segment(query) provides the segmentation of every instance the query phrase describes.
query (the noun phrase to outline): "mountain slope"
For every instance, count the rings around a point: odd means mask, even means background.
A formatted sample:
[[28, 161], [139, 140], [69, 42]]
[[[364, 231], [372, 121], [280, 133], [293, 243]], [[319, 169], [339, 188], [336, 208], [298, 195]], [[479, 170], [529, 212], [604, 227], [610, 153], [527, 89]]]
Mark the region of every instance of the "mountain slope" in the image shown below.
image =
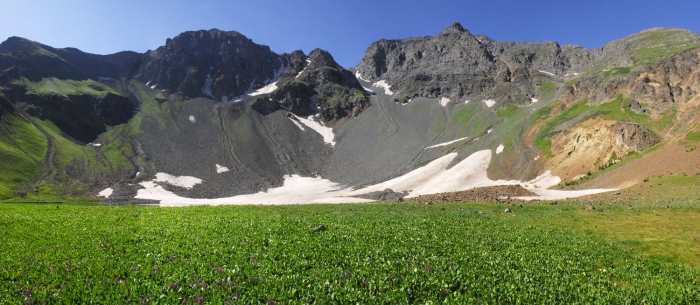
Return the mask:
[[[433, 36], [374, 42], [358, 66], [349, 70], [340, 67], [329, 53], [318, 48], [309, 53], [278, 54], [238, 33], [215, 30], [186, 32], [166, 41], [166, 45], [145, 54], [120, 53], [106, 56], [89, 55], [74, 49], [56, 49], [14, 37], [0, 45], [2, 91], [7, 103], [2, 118], [2, 156], [23, 166], [9, 169], [1, 182], [4, 197], [53, 195], [103, 194], [111, 203], [160, 202], [164, 204], [356, 201], [462, 190], [480, 186], [521, 184], [541, 198], [562, 198], [603, 191], [582, 189], [624, 187], [640, 181], [640, 175], [630, 175], [645, 158], [663, 153], [686, 163], [678, 146], [692, 154], [697, 144], [700, 35], [680, 29], [649, 29], [593, 50], [550, 42], [497, 42], [483, 35], [473, 35], [457, 23]], [[28, 143], [18, 144], [15, 135], [24, 133]], [[31, 146], [36, 152], [24, 153]]]

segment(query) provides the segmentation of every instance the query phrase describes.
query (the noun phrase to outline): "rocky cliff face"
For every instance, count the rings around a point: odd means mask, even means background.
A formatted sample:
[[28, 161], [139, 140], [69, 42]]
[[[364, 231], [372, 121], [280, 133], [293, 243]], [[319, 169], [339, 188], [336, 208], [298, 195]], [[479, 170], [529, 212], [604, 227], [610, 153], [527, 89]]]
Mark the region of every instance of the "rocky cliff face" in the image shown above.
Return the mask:
[[172, 39], [166, 40], [166, 45], [144, 55], [134, 66], [132, 70], [135, 79], [145, 83], [151, 88], [183, 93], [189, 97], [205, 96], [226, 102], [234, 102], [251, 98], [255, 99], [252, 106], [261, 113], [268, 114], [280, 109], [285, 109], [301, 116], [306, 116], [319, 113], [323, 121], [332, 121], [347, 117], [355, 116], [370, 105], [363, 90], [353, 74], [339, 66], [328, 52], [318, 49], [311, 52], [308, 57], [301, 51], [279, 55], [271, 51], [267, 46], [259, 45], [237, 32], [225, 32], [214, 29], [209, 31], [185, 32]]
[[266, 85], [279, 76], [282, 71], [293, 68], [287, 55], [280, 56], [271, 51], [268, 46], [255, 44], [252, 40], [235, 31], [227, 32], [215, 29], [207, 31], [184, 32], [172, 39], [167, 39], [165, 45], [145, 54], [134, 66], [132, 70], [134, 78], [155, 89], [165, 89], [171, 92], [182, 92], [191, 97], [203, 95], [211, 96], [218, 100], [227, 100]]

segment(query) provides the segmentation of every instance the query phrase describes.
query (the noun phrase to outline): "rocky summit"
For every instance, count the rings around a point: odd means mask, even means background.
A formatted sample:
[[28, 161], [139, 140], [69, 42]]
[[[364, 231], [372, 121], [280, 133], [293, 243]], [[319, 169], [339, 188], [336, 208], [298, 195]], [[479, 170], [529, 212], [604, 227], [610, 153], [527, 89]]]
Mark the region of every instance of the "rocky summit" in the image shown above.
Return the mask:
[[147, 53], [123, 52], [107, 55], [88, 54], [74, 48], [55, 48], [15, 36], [0, 43], [0, 199], [85, 197], [102, 198], [106, 204], [152, 203], [161, 205], [362, 202], [375, 200], [440, 201], [459, 199], [495, 201], [569, 198], [633, 186], [652, 176], [670, 172], [696, 174], [700, 157], [700, 116], [700, 35], [683, 29], [652, 28], [612, 42], [596, 50], [550, 42], [499, 42], [455, 23], [432, 36], [377, 41], [369, 46], [357, 67], [343, 68], [324, 49], [278, 54], [235, 31], [190, 31], [165, 40], [165, 45]]

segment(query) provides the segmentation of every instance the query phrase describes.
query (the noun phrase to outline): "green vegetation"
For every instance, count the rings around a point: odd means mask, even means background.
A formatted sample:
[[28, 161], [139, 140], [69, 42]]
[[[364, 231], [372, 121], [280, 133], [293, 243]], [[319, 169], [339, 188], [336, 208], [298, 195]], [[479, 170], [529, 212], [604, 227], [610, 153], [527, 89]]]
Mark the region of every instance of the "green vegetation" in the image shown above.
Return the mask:
[[641, 34], [642, 37], [636, 41], [637, 46], [632, 55], [637, 65], [641, 64], [646, 65], [655, 63], [667, 56], [700, 47], [700, 43], [693, 33], [684, 30], [676, 29], [665, 29], [663, 30], [653, 31]]
[[58, 95], [66, 97], [70, 95], [90, 95], [102, 98], [108, 94], [119, 94], [111, 88], [103, 84], [90, 80], [84, 80], [80, 81], [76, 80], [62, 80], [52, 77], [50, 78], [45, 78], [38, 82], [32, 82], [26, 78], [16, 81], [27, 87], [27, 93], [35, 95]]
[[590, 108], [587, 104], [588, 100], [585, 100], [568, 107], [563, 113], [558, 115], [544, 125], [533, 141], [533, 142], [542, 152], [545, 156], [550, 157], [554, 156], [551, 151], [551, 137], [559, 132], [554, 129], [559, 125], [571, 120], [583, 114]]
[[[636, 252], [645, 246], [629, 237], [643, 239], [653, 232], [649, 228], [632, 233], [606, 228], [617, 224], [610, 217], [620, 219], [620, 228], [630, 227], [639, 220], [668, 218], [666, 213], [659, 218], [649, 207], [640, 212], [623, 208], [606, 207], [606, 212], [583, 212], [581, 206], [573, 203], [527, 205], [513, 213], [501, 213], [504, 205], [490, 204], [397, 205], [380, 204], [158, 208], [0, 204], [0, 301], [4, 303], [125, 303], [169, 304], [180, 303], [317, 303], [454, 303], [694, 303], [700, 301], [697, 270], [668, 263], [653, 256], [646, 259]], [[677, 218], [699, 217], [687, 209], [673, 213]], [[605, 241], [609, 233], [625, 237], [623, 241]], [[315, 233], [310, 230], [323, 223], [327, 230]], [[694, 229], [698, 222], [685, 222], [685, 227]], [[679, 232], [671, 231], [667, 236], [679, 237]]]
[[699, 143], [700, 141], [700, 131], [694, 131], [696, 132], [691, 132], [687, 134], [686, 133], [685, 139], [686, 141], [690, 141], [695, 143]]
[[617, 67], [606, 71], [605, 74], [605, 76], [611, 76], [622, 75], [630, 73], [630, 68], [628, 67]]
[[497, 114], [499, 118], [503, 118], [507, 117], [515, 112], [520, 108], [515, 105], [508, 105], [507, 108], [496, 111]]
[[[3, 167], [0, 171], [0, 199], [5, 199], [15, 197], [15, 190], [24, 184], [30, 182], [38, 173], [39, 167], [45, 156], [48, 148], [46, 139], [41, 132], [30, 123], [18, 116], [6, 114], [2, 116], [0, 124], [0, 134], [4, 134], [0, 138], [0, 163]], [[6, 135], [4, 131], [9, 131]]]
[[[560, 125], [565, 123], [576, 124], [595, 117], [601, 117], [609, 120], [633, 122], [641, 125], [653, 130], [653, 125], [648, 116], [638, 114], [633, 112], [625, 106], [632, 100], [619, 95], [615, 100], [595, 106], [589, 106], [587, 100], [576, 103], [569, 107], [560, 114], [553, 118], [542, 127], [534, 140], [534, 144], [548, 157], [553, 157], [551, 150], [551, 137], [558, 133], [556, 129]], [[533, 115], [533, 120], [545, 119], [552, 109], [542, 108]]]
[[547, 82], [538, 87], [538, 91], [540, 92], [540, 102], [545, 102], [551, 100], [554, 96], [555, 92], [558, 90], [558, 86], [556, 84], [549, 82]]
[[575, 77], [577, 78], [574, 78], [570, 80], [565, 83], [565, 87], [571, 87], [581, 79], [579, 77]]

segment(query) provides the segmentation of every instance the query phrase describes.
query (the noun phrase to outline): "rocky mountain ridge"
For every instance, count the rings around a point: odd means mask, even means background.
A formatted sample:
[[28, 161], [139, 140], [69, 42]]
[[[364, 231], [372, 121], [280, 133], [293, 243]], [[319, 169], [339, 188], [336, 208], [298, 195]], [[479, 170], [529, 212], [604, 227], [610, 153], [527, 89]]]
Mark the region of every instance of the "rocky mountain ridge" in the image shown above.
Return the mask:
[[[75, 49], [56, 49], [16, 37], [0, 44], [0, 96], [8, 103], [0, 115], [0, 160], [23, 165], [7, 171], [18, 175], [0, 177], [0, 197], [101, 193], [115, 204], [162, 198], [190, 198], [177, 200], [218, 200], [279, 192], [297, 181], [307, 181], [296, 186], [306, 191], [295, 194], [311, 201], [324, 199], [314, 192], [341, 187], [368, 188], [367, 194], [343, 191], [359, 200], [378, 192], [411, 196], [415, 190], [454, 191], [459, 188], [525, 181], [532, 184], [528, 191], [540, 192], [537, 180], [546, 171], [562, 178], [560, 185], [589, 181], [590, 173], [615, 171], [630, 158], [637, 158], [663, 143], [682, 143], [692, 150], [698, 108], [700, 35], [680, 29], [649, 29], [593, 50], [550, 42], [497, 42], [484, 35], [473, 35], [456, 22], [434, 36], [373, 42], [356, 68], [344, 69], [324, 50], [278, 54], [238, 33], [214, 30], [186, 32], [166, 41], [164, 46], [144, 54], [125, 52], [103, 56], [83, 53]], [[440, 182], [434, 185], [392, 184], [394, 189], [379, 186], [393, 181]], [[463, 164], [475, 157], [483, 158], [468, 164], [482, 164], [473, 169]], [[413, 177], [418, 169], [436, 177]], [[17, 140], [31, 134], [32, 143]], [[494, 152], [487, 160], [485, 150]], [[464, 168], [457, 174], [452, 167]]]

